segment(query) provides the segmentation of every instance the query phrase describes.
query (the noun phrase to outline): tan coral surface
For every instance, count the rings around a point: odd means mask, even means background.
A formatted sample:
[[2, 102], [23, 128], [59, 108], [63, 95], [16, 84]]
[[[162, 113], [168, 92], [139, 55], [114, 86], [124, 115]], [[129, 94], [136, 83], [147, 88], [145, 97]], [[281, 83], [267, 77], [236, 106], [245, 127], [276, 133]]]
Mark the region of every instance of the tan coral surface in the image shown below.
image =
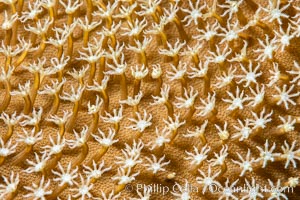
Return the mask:
[[[226, 91], [236, 91], [228, 86], [219, 89], [214, 86], [222, 72], [218, 64], [210, 63], [208, 68], [211, 84], [210, 90], [216, 92], [217, 121], [210, 120], [205, 130], [205, 136], [210, 150], [207, 158], [199, 168], [206, 174], [209, 164], [208, 160], [214, 158], [214, 153], [219, 153], [222, 147], [222, 142], [214, 123], [223, 128], [224, 123], [228, 122], [229, 139], [223, 143], [228, 145], [228, 155], [226, 162], [228, 170], [217, 178], [223, 187], [228, 177], [231, 183], [238, 179], [237, 186], [243, 186], [245, 177], [249, 180], [253, 177], [258, 185], [269, 187], [268, 178], [275, 183], [280, 179], [282, 185], [287, 182], [289, 177], [300, 177], [300, 168], [294, 168], [291, 163], [285, 170], [285, 159], [267, 163], [266, 169], [260, 164], [256, 164], [251, 172], [247, 171], [243, 177], [238, 176], [242, 170], [232, 160], [238, 160], [237, 152], [245, 157], [249, 148], [252, 157], [259, 158], [259, 152], [256, 146], [263, 147], [267, 138], [270, 145], [276, 144], [275, 153], [282, 153], [281, 147], [285, 140], [291, 145], [293, 141], [297, 141], [295, 150], [300, 148], [299, 124], [295, 124], [295, 129], [281, 135], [276, 134], [277, 126], [281, 124], [279, 116], [286, 117], [290, 115], [294, 118], [300, 117], [299, 94], [295, 99], [296, 105], [289, 104], [289, 108], [272, 104], [272, 94], [276, 93], [274, 86], [270, 87], [265, 86], [265, 96], [264, 105], [254, 112], [260, 113], [265, 106], [267, 114], [273, 109], [272, 120], [261, 132], [243, 141], [234, 140], [230, 137], [236, 132], [234, 125], [238, 126], [238, 119], [253, 119], [251, 107], [244, 103], [244, 108], [238, 111], [237, 117], [233, 117], [227, 109], [228, 104], [221, 100], [228, 97]], [[192, 122], [185, 124], [178, 129], [178, 135], [172, 144], [166, 144], [162, 154], [157, 156], [165, 155], [165, 161], [170, 160], [170, 164], [163, 168], [167, 169], [153, 176], [142, 164], [137, 164], [132, 171], [140, 174], [121, 193], [119, 199], [138, 198], [136, 190], [142, 184], [172, 189], [176, 182], [184, 187], [186, 179], [190, 187], [190, 199], [218, 199], [220, 193], [210, 192], [202, 193], [202, 186], [195, 180], [201, 173], [193, 171], [190, 161], [183, 159], [187, 156], [186, 151], [193, 152], [193, 145], [200, 149], [204, 147], [199, 138], [187, 138], [182, 135], [203, 124], [206, 117], [196, 117], [197, 109], [192, 118]], [[165, 125], [163, 119], [167, 119], [168, 115], [167, 108], [163, 105], [151, 105], [157, 82], [150, 76], [154, 64], [161, 64], [163, 82], [171, 86], [169, 98], [173, 105], [175, 114], [179, 114], [182, 122], [188, 110], [175, 107], [176, 97], [181, 97], [181, 85], [179, 80], [171, 81], [167, 76], [167, 71], [171, 71], [172, 59], [159, 54], [159, 49], [164, 49], [159, 36], [152, 35], [153, 39], [145, 51], [148, 63], [149, 75], [142, 80], [141, 89], [143, 96], [138, 106], [141, 113], [144, 109], [153, 116], [151, 126], [145, 129], [140, 138], [145, 145], [141, 153], [142, 163], [147, 163], [146, 157], [150, 157], [152, 153], [147, 144], [155, 139], [155, 127], [161, 130]], [[262, 75], [257, 78], [258, 84], [268, 84], [273, 62], [277, 62], [282, 73], [287, 74], [291, 82], [294, 76], [286, 72], [294, 69], [294, 61], [300, 63], [300, 41], [299, 36], [292, 39], [290, 45], [282, 52], [277, 49], [274, 60], [254, 61], [259, 55], [252, 50], [260, 48], [258, 38], [265, 42], [265, 34], [271, 33], [256, 26], [242, 32], [250, 37], [248, 40], [247, 57], [253, 61], [253, 67], [260, 63]], [[133, 107], [125, 105], [119, 131], [114, 138], [120, 140], [111, 146], [102, 158], [105, 163], [105, 167], [112, 167], [110, 171], [104, 173], [101, 178], [95, 181], [91, 192], [93, 196], [101, 198], [101, 190], [108, 194], [118, 184], [110, 179], [117, 174], [116, 156], [123, 156], [121, 150], [125, 147], [125, 143], [132, 145], [133, 139], [137, 139], [138, 132], [127, 128], [133, 123], [128, 119], [134, 117]], [[25, 161], [17, 165], [12, 165], [12, 158], [24, 148], [24, 144], [19, 141], [14, 154], [8, 156], [0, 167], [0, 176], [9, 177], [12, 172], [19, 173], [20, 179], [15, 199], [28, 199], [23, 196], [29, 193], [23, 186], [30, 186], [34, 183], [38, 184], [42, 177], [42, 173], [27, 173], [23, 171], [29, 167]], [[43, 146], [50, 144], [49, 136], [55, 138], [59, 129], [56, 125], [45, 120], [52, 106], [53, 96], [37, 94], [33, 108], [43, 107], [43, 113], [40, 127], [44, 138], [35, 144], [33, 150], [26, 159], [34, 160], [34, 152], [41, 155]], [[79, 57], [78, 51], [83, 51], [83, 33], [78, 25], [74, 31], [74, 54], [63, 71], [66, 82], [63, 87], [63, 91], [70, 92], [71, 86], [78, 88], [78, 81], [66, 73], [74, 69], [80, 70], [87, 62], [75, 60]], [[35, 52], [30, 52], [20, 66], [15, 69], [11, 78], [12, 90], [18, 90], [18, 84], [23, 85], [29, 79], [33, 88], [34, 75], [23, 67], [37, 60]], [[85, 90], [82, 99], [80, 108], [74, 128], [79, 132], [84, 125], [91, 125], [93, 117], [88, 114], [88, 102], [94, 103], [97, 93]], [[109, 99], [109, 112], [120, 107], [120, 84], [118, 76], [111, 76], [107, 88]], [[124, 48], [123, 52], [128, 65], [126, 72], [128, 91], [128, 96], [132, 96], [134, 80], [130, 67], [137, 65], [141, 66], [138, 54]], [[254, 14], [256, 9], [251, 2], [266, 8], [269, 1], [257, 0], [244, 0], [239, 9], [248, 21]], [[199, 78], [187, 79], [187, 87], [192, 87], [199, 92], [195, 102], [195, 106], [201, 105], [200, 98], [206, 99], [207, 95], [204, 91], [204, 80]], [[74, 161], [81, 152], [81, 148], [71, 149], [66, 144], [60, 161], [65, 168], [70, 161]], [[25, 101], [19, 96], [12, 96], [11, 101], [5, 112], [11, 115], [13, 112], [22, 113]], [[164, 29], [168, 42], [173, 45], [180, 36], [174, 23], [168, 23]], [[191, 47], [198, 42], [191, 37], [198, 34], [197, 27], [193, 22], [188, 26], [183, 26], [189, 38], [181, 52], [189, 45]], [[291, 2], [285, 13], [290, 15], [289, 19], [283, 19], [282, 27], [285, 31], [290, 18], [300, 12], [293, 7], [300, 6], [300, 1], [296, 0]], [[42, 56], [47, 60], [44, 67], [51, 67], [50, 59], [57, 56], [57, 48], [48, 43]], [[91, 138], [88, 142], [89, 152], [82, 164], [86, 164], [91, 157], [101, 146], [97, 141]], [[160, 191], [153, 191], [149, 199], [184, 199], [173, 195], [170, 191], [165, 194]], [[59, 5], [55, 27], [63, 27], [63, 23], [68, 22], [64, 7]], [[24, 23], [19, 23], [18, 34], [27, 40], [31, 37], [29, 32], [24, 30], [24, 26], [35, 26], [32, 20]], [[129, 45], [134, 45], [133, 37], [123, 36], [124, 31], [120, 29], [116, 34], [117, 41]], [[198, 54], [200, 61], [205, 62], [210, 47], [208, 42], [202, 40], [203, 46]], [[72, 102], [62, 100], [57, 115], [62, 116], [65, 110], [71, 111], [73, 106]], [[290, 193], [284, 193], [288, 199], [295, 200], [300, 199], [300, 189], [298, 184]], [[230, 47], [235, 51], [228, 56], [232, 58], [243, 46], [243, 39], [239, 38]], [[239, 63], [226, 60], [225, 65], [226, 72], [230, 65], [237, 68], [235, 75], [243, 74]], [[194, 64], [190, 56], [180, 56], [180, 61], [187, 63], [187, 71], [191, 71]], [[107, 134], [112, 124], [106, 123], [100, 118], [97, 127]], [[19, 134], [23, 133], [21, 125], [17, 125], [10, 140], [15, 144]], [[75, 17], [83, 19], [86, 15], [86, 7], [85, 2], [76, 12]], [[51, 173], [46, 176], [46, 180], [51, 180], [49, 190], [54, 190], [59, 184], [53, 180], [56, 176]], [[103, 23], [92, 31], [90, 35], [90, 43], [93, 37], [100, 38], [96, 33], [101, 31], [105, 25], [105, 18]], [[44, 77], [39, 90], [56, 78], [56, 74]], [[67, 188], [58, 196], [62, 199], [67, 199], [69, 194], [76, 194], [70, 189], [76, 185]], [[276, 20], [271, 23], [263, 21], [271, 31], [279, 30], [279, 25]], [[1, 138], [5, 135], [8, 127], [1, 119], [0, 124]], [[176, 5], [173, 1], [163, 0], [160, 6], [165, 9], [169, 9], [171, 4]], [[11, 15], [10, 5], [0, 3], [1, 12], [7, 11]], [[150, 29], [153, 22], [152, 16], [146, 16], [147, 24], [145, 30]], [[242, 83], [237, 86], [249, 96], [253, 96], [248, 87], [244, 88]], [[117, 13], [121, 5], [128, 6], [130, 1], [121, 1], [113, 13]], [[189, 8], [188, 1], [179, 1], [178, 7]], [[65, 132], [64, 138], [69, 139], [74, 139], [74, 132]], [[43, 8], [39, 18], [45, 18], [49, 15], [47, 9]], [[128, 20], [112, 19], [116, 22], [122, 21], [121, 27], [128, 27]], [[223, 37], [217, 36], [214, 41], [222, 50], [225, 45], [218, 45]], [[181, 10], [176, 13], [182, 21], [187, 14]], [[281, 87], [285, 84], [293, 85], [289, 82], [278, 81], [274, 85]], [[0, 100], [4, 100], [5, 92], [4, 83], [0, 93]], [[211, 25], [217, 20], [209, 17], [205, 22]], [[28, 4], [36, 1], [25, 1], [23, 11], [28, 10]], [[5, 66], [5, 55], [1, 54], [1, 67]], [[212, 167], [212, 174], [220, 170], [220, 166]], [[241, 199], [245, 193], [236, 192], [237, 199]], [[216, 12], [220, 14], [227, 10], [218, 7]], [[293, 93], [299, 92], [299, 84], [296, 83]], [[141, 10], [140, 5], [145, 1], [137, 1], [137, 10]], [[1, 33], [1, 40], [6, 39], [4, 29]], [[177, 173], [173, 179], [167, 179], [171, 173]], [[200, 3], [212, 5], [212, 1], [208, 0]], [[89, 71], [83, 79], [87, 85]], [[101, 18], [93, 16], [93, 21], [98, 22]], [[81, 164], [78, 172], [83, 175], [83, 169]], [[269, 198], [270, 193], [266, 192], [263, 199]], [[237, 21], [237, 14], [233, 14], [232, 20]], [[25, 126], [26, 130], [30, 131], [33, 126]], [[135, 14], [131, 18], [136, 19], [142, 19]], [[282, 1], [281, 7], [285, 6], [287, 1]], [[218, 4], [225, 4], [222, 0], [218, 0]], [[67, 44], [64, 44], [64, 51], [66, 54]], [[114, 64], [111, 59], [107, 59], [108, 63]], [[228, 14], [222, 19], [226, 22]], [[261, 18], [267, 14], [263, 11]], [[98, 12], [95, 5], [93, 11]], [[206, 13], [206, 7], [201, 13]], [[145, 38], [150, 35], [142, 34]], [[3, 178], [0, 183], [4, 185]], [[106, 65], [106, 71], [110, 70]], [[191, 0], [195, 5], [196, 1]], [[107, 1], [103, 1], [106, 6]], [[79, 176], [77, 180], [80, 184]], [[2, 25], [3, 17], [0, 22]]]

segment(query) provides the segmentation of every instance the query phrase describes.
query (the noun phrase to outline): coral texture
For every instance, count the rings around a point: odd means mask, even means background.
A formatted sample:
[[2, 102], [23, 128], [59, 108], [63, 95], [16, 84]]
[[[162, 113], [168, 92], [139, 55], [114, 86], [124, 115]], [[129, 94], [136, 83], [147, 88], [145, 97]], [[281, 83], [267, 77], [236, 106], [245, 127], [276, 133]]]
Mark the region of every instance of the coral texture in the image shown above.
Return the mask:
[[191, 200], [212, 199], [269, 199], [285, 199], [298, 200], [300, 196], [299, 178], [300, 146], [300, 0], [284, 0], [189, 0], [185, 1], [167, 0], [0, 0], [1, 17], [0, 76], [0, 187], [0, 199], [28, 199], [32, 200], [69, 199], [124, 199], [128, 200], [169, 199]]

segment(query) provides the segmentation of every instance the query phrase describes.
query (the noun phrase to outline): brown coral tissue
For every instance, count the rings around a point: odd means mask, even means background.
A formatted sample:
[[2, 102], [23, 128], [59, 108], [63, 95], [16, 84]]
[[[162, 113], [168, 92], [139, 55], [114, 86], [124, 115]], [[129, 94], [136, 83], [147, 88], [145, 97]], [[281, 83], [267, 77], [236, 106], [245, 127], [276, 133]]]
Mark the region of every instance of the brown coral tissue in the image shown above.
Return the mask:
[[0, 0], [0, 200], [163, 200], [300, 200], [300, 0], [68, 0]]

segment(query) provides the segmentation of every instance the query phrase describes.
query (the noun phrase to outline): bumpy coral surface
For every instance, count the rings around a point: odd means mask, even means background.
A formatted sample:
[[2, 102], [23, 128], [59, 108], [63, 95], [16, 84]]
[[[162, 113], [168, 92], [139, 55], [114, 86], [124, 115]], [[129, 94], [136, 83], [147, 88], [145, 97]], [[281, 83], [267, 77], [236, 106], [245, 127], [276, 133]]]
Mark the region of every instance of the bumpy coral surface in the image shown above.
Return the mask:
[[35, 200], [66, 199], [179, 199], [183, 200], [218, 199], [269, 199], [300, 199], [299, 181], [300, 143], [299, 127], [300, 119], [300, 0], [209, 0], [205, 1], [195, 0], [180, 1], [176, 0], [15, 0], [0, 0], [1, 19], [0, 74], [1, 89], [0, 122], [0, 199], [31, 199]]

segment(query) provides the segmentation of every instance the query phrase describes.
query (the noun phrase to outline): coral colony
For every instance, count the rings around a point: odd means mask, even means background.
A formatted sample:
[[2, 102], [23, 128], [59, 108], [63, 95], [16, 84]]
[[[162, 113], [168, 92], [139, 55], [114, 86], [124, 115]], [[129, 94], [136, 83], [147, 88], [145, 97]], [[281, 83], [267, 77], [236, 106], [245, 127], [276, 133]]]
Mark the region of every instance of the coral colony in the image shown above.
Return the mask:
[[300, 0], [294, 0], [75, 0], [0, 0], [1, 19], [0, 70], [1, 93], [0, 118], [0, 199], [59, 200], [88, 199], [111, 200], [155, 200], [167, 199], [190, 200], [213, 199], [253, 200], [260, 199], [275, 200], [300, 199], [299, 181], [300, 143]]

